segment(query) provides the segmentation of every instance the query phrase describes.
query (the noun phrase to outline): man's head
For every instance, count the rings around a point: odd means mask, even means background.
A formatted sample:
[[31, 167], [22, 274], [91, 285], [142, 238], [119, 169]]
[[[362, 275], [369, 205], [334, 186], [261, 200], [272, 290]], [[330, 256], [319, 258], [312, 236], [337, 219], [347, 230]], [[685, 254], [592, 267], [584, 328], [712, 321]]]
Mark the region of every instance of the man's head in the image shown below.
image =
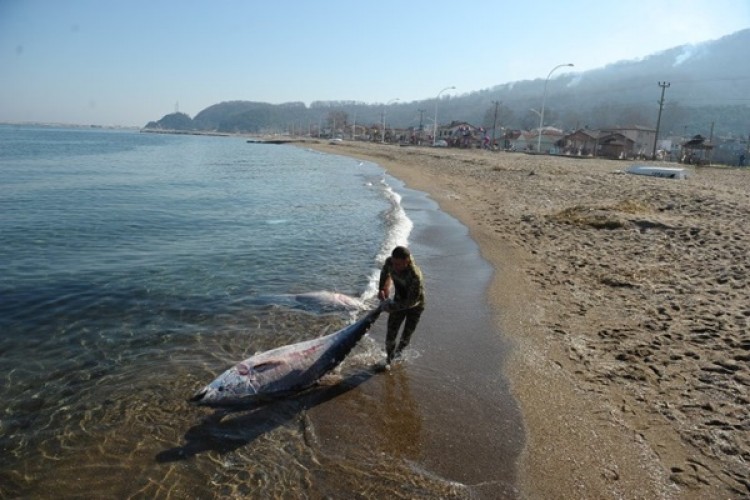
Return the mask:
[[406, 269], [409, 265], [411, 260], [411, 254], [408, 248], [402, 246], [398, 246], [393, 249], [391, 256], [394, 268], [396, 272], [401, 272]]

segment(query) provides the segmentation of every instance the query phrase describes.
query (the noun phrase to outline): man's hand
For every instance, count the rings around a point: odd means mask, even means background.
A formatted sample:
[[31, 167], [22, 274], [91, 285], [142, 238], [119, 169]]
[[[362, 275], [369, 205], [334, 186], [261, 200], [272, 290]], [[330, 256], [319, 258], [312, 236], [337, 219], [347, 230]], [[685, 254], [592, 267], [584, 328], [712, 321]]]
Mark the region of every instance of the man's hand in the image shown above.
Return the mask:
[[388, 291], [384, 289], [380, 289], [382, 290], [379, 290], [378, 295], [379, 300], [383, 301], [387, 299], [388, 297]]
[[393, 304], [392, 300], [388, 299], [387, 299], [383, 301], [382, 301], [380, 306], [382, 311], [388, 313], [390, 313], [392, 308], [393, 308]]

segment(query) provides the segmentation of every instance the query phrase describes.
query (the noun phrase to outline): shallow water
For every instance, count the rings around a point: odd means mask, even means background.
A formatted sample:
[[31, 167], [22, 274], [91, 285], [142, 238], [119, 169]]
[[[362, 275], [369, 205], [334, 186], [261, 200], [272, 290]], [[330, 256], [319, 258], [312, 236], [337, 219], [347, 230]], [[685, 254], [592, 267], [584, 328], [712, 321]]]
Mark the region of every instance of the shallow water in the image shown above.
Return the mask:
[[[492, 326], [482, 294], [491, 273], [463, 229], [420, 193], [409, 191], [375, 165], [294, 148], [246, 144], [240, 139], [159, 136], [101, 131], [0, 128], [3, 149], [0, 170], [0, 227], [4, 241], [0, 256], [0, 364], [3, 411], [0, 421], [0, 497], [198, 497], [257, 496], [349, 498], [353, 495], [401, 497], [469, 497], [488, 492], [512, 497], [513, 465], [522, 438], [517, 413], [500, 374], [504, 348]], [[375, 273], [385, 251], [407, 238], [427, 276], [429, 306], [404, 362], [389, 372], [379, 372], [385, 323], [382, 319], [336, 372], [306, 393], [261, 407], [226, 413], [190, 406], [185, 399], [232, 364], [259, 351], [333, 332], [351, 320], [350, 314], [296, 309], [256, 300], [260, 297], [333, 289], [370, 300]]]

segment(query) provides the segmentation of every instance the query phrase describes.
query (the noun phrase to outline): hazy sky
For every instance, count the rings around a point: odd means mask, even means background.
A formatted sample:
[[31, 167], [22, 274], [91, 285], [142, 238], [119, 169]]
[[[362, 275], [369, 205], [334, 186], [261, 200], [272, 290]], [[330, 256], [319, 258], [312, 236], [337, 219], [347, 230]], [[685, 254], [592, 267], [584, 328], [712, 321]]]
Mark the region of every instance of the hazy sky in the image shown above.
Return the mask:
[[544, 78], [555, 65], [572, 62], [577, 72], [601, 67], [617, 61], [635, 59], [676, 46], [715, 39], [750, 27], [750, 0], [541, 0], [526, 2], [499, 0], [457, 0], [299, 1], [81, 0], [0, 0], [0, 121], [27, 121], [140, 126], [178, 109], [192, 116], [211, 104], [232, 100], [248, 100], [278, 103], [293, 101], [342, 100], [382, 103], [398, 98], [403, 102], [433, 98], [446, 86], [456, 86], [454, 93], [466, 93], [517, 80]]

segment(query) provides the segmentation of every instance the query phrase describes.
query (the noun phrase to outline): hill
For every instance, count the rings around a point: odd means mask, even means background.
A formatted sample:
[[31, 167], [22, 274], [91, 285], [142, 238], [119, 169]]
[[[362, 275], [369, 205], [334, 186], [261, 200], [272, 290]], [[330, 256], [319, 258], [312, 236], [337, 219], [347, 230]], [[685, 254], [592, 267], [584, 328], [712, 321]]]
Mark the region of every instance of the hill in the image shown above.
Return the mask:
[[[713, 41], [675, 47], [638, 60], [622, 61], [591, 71], [564, 73], [549, 80], [544, 123], [566, 129], [587, 127], [595, 128], [638, 125], [655, 126], [661, 90], [659, 82], [667, 82], [661, 128], [664, 134], [691, 135], [710, 133], [746, 137], [750, 132], [750, 58], [746, 55], [750, 42], [750, 28]], [[258, 133], [307, 133], [318, 128], [344, 130], [356, 119], [357, 124], [370, 126], [380, 123], [383, 105], [348, 101], [317, 101], [308, 106], [300, 102], [277, 104], [247, 101], [229, 101], [209, 106], [192, 119], [182, 114], [170, 114], [145, 126], [149, 129], [166, 129]], [[531, 129], [538, 125], [538, 115], [545, 78], [507, 83], [450, 98], [441, 103], [441, 124], [457, 120], [487, 127], [493, 126], [496, 101], [498, 126], [515, 129]], [[388, 107], [388, 123], [396, 128], [431, 127], [429, 115], [419, 110], [433, 110], [435, 99], [393, 104]]]

